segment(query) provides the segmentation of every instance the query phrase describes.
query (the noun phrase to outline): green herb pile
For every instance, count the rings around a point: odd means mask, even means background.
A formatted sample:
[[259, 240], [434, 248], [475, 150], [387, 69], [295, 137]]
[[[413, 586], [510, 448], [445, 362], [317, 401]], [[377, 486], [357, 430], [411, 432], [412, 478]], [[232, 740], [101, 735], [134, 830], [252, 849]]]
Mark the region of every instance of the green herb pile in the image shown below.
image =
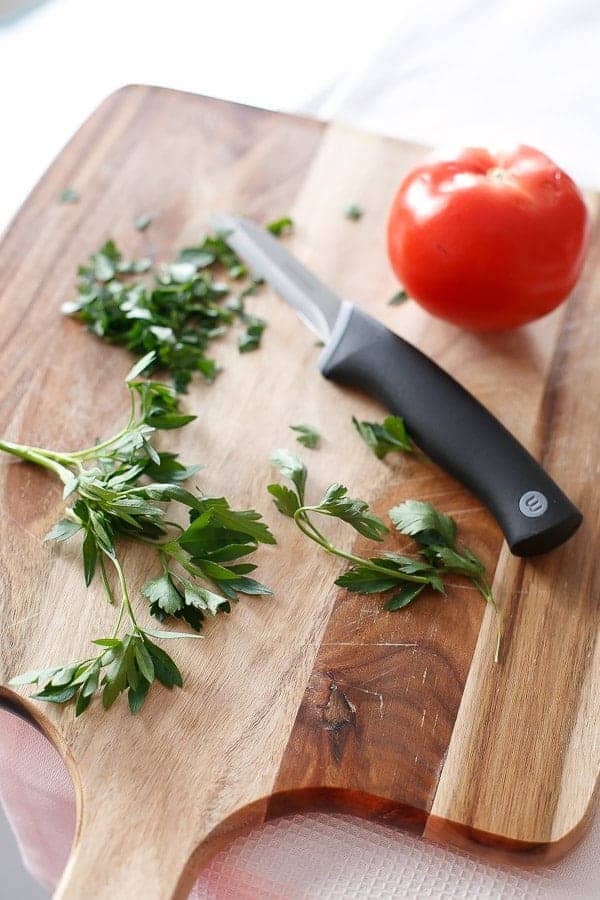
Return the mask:
[[446, 575], [462, 575], [470, 579], [485, 599], [498, 611], [485, 575], [485, 567], [470, 549], [456, 545], [456, 522], [425, 501], [409, 500], [389, 510], [388, 514], [397, 531], [413, 538], [420, 553], [416, 558], [389, 551], [374, 556], [360, 557], [333, 544], [314, 523], [317, 517], [341, 519], [362, 536], [380, 543], [389, 532], [387, 525], [371, 512], [366, 501], [349, 497], [347, 487], [338, 483], [331, 484], [316, 505], [306, 503], [307, 468], [299, 457], [287, 450], [279, 449], [272, 454], [271, 460], [283, 476], [291, 482], [292, 487], [278, 483], [269, 484], [268, 489], [278, 510], [284, 515], [292, 518], [302, 533], [329, 553], [347, 560], [352, 566], [336, 580], [336, 584], [350, 591], [365, 594], [390, 593], [384, 608], [390, 611], [400, 610], [411, 603], [427, 589], [443, 594]]
[[[245, 327], [238, 340], [240, 352], [257, 349], [266, 324], [263, 320], [249, 315], [244, 308], [244, 299], [256, 291], [259, 282], [251, 280], [244, 290], [227, 304], [222, 301], [232, 292], [231, 283], [248, 277], [248, 271], [225, 241], [226, 235], [205, 236], [198, 245], [182, 249], [175, 262], [160, 266], [155, 270], [153, 283], [130, 277], [148, 272], [153, 266], [149, 258], [131, 261], [125, 260], [113, 240], [109, 240], [78, 269], [78, 297], [62, 306], [63, 312], [81, 320], [93, 334], [111, 343], [123, 345], [140, 357], [151, 351], [155, 353], [154, 368], [171, 373], [176, 391], [185, 393], [194, 373], [199, 372], [206, 382], [213, 383], [218, 371], [215, 360], [206, 355], [210, 342], [224, 334], [237, 318]], [[150, 220], [145, 216], [137, 220], [137, 228], [148, 227]], [[231, 282], [220, 281], [215, 275], [227, 275]]]
[[[121, 538], [141, 542], [155, 548], [159, 573], [141, 588], [153, 615], [162, 622], [167, 618], [181, 620], [199, 632], [206, 617], [229, 611], [240, 595], [268, 595], [272, 591], [248, 575], [256, 568], [252, 563], [236, 561], [252, 554], [260, 543], [275, 544], [274, 538], [255, 510], [234, 510], [224, 497], [206, 497], [191, 492], [181, 485], [200, 468], [182, 465], [176, 454], [157, 450], [153, 442], [156, 430], [182, 428], [196, 417], [179, 412], [179, 401], [171, 386], [139, 379], [142, 372], [156, 363], [153, 351], [139, 361], [126, 378], [131, 404], [130, 420], [118, 434], [86, 449], [69, 453], [0, 441], [0, 449], [51, 471], [64, 483], [63, 499], [69, 502], [63, 517], [48, 534], [46, 540], [65, 541], [80, 535], [85, 585], [90, 585], [98, 571], [108, 601], [115, 606], [115, 623], [112, 635], [94, 640], [100, 651], [88, 658], [16, 677], [12, 684], [36, 683], [41, 689], [34, 697], [59, 704], [74, 701], [77, 716], [86, 710], [94, 694], [101, 691], [103, 706], [108, 709], [122, 692], [127, 691], [131, 712], [139, 711], [154, 680], [169, 688], [182, 685], [182, 677], [172, 658], [151, 640], [195, 636], [187, 632], [156, 630], [139, 624], [119, 554]], [[167, 518], [166, 506], [170, 502], [184, 508], [191, 523], [185, 528]]]

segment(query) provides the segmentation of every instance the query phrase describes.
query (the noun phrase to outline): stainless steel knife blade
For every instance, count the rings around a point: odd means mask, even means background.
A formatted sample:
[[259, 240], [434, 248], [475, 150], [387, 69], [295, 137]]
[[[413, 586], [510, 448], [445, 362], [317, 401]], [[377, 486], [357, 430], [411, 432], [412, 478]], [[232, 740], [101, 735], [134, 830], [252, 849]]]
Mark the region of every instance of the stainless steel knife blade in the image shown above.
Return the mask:
[[264, 279], [291, 305], [302, 320], [323, 342], [328, 343], [343, 302], [305, 267], [269, 232], [246, 219], [224, 214], [211, 216], [211, 225], [220, 232], [226, 233], [226, 241], [240, 257], [247, 263], [254, 274]]

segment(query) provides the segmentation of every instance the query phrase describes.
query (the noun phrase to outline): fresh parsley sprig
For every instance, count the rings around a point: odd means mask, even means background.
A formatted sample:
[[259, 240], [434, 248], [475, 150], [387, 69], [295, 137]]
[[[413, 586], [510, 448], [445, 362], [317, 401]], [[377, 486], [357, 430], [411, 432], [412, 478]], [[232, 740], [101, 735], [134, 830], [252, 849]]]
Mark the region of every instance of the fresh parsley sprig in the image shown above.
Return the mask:
[[296, 440], [305, 447], [311, 449], [315, 449], [318, 447], [321, 437], [320, 432], [313, 426], [305, 424], [289, 425], [291, 430], [297, 433], [297, 437]]
[[[199, 632], [206, 617], [229, 611], [239, 594], [254, 595], [271, 594], [269, 589], [247, 575], [256, 567], [249, 563], [233, 564], [235, 560], [253, 553], [260, 543], [272, 544], [276, 541], [255, 510], [233, 510], [225, 498], [205, 497], [189, 491], [181, 485], [200, 468], [183, 466], [175, 454], [157, 450], [152, 442], [156, 430], [181, 428], [196, 417], [180, 412], [178, 399], [173, 389], [163, 384], [141, 380], [138, 376], [156, 363], [153, 351], [137, 362], [125, 380], [130, 394], [130, 415], [127, 424], [117, 434], [82, 451], [64, 452], [0, 441], [1, 450], [52, 471], [64, 483], [63, 498], [69, 501], [62, 519], [47, 533], [46, 540], [66, 541], [80, 534], [84, 580], [88, 586], [99, 572], [108, 601], [117, 608], [113, 634], [94, 641], [103, 649], [93, 657], [16, 677], [14, 684], [38, 684], [36, 698], [56, 703], [75, 702], [76, 716], [85, 711], [95, 693], [101, 692], [104, 707], [108, 709], [122, 692], [127, 691], [132, 713], [140, 710], [150, 687], [155, 680], [170, 688], [183, 682], [173, 659], [150, 640], [197, 636], [188, 632], [160, 631], [139, 625], [119, 553], [121, 539], [134, 540], [156, 548], [163, 572], [142, 587], [142, 594], [150, 601], [150, 612], [162, 621], [169, 616], [182, 620]], [[189, 513], [190, 523], [187, 529], [167, 519], [167, 503], [175, 502]]]
[[455, 574], [463, 575], [471, 579], [482, 595], [497, 610], [496, 604], [486, 578], [484, 565], [468, 547], [458, 548], [456, 538], [456, 522], [449, 516], [436, 509], [431, 503], [417, 500], [409, 500], [389, 510], [390, 519], [399, 532], [412, 537], [420, 548], [421, 555], [433, 565]]
[[[328, 552], [346, 560], [353, 565], [335, 580], [336, 584], [350, 591], [363, 594], [393, 593], [385, 603], [385, 609], [393, 612], [406, 607], [428, 588], [440, 593], [445, 593], [444, 578], [452, 573], [468, 577], [494, 609], [498, 609], [487, 581], [483, 564], [470, 549], [456, 545], [456, 522], [425, 501], [409, 500], [391, 509], [389, 515], [396, 529], [402, 534], [413, 538], [419, 549], [419, 557], [415, 558], [391, 551], [383, 552], [376, 556], [361, 557], [333, 544], [314, 523], [314, 516], [332, 517], [345, 521], [364, 537], [380, 543], [388, 532], [386, 524], [371, 512], [366, 501], [349, 497], [347, 488], [339, 483], [331, 484], [318, 504], [312, 505], [306, 503], [307, 468], [298, 456], [282, 448], [271, 455], [271, 459], [282, 475], [292, 483], [292, 489], [279, 483], [269, 484], [268, 489], [278, 510], [294, 520], [301, 532]], [[498, 660], [500, 636], [499, 631], [496, 654]]]
[[392, 554], [383, 554], [379, 557], [367, 558], [360, 557], [333, 544], [314, 523], [313, 516], [320, 516], [338, 518], [348, 523], [361, 535], [374, 541], [382, 541], [389, 529], [382, 520], [371, 512], [366, 501], [349, 497], [347, 487], [338, 483], [330, 485], [318, 504], [310, 505], [305, 502], [305, 494], [307, 475], [306, 467], [296, 454], [279, 448], [271, 456], [271, 460], [283, 476], [292, 482], [293, 490], [279, 483], [269, 484], [268, 489], [278, 510], [283, 514], [293, 519], [300, 530], [327, 552], [351, 562], [354, 566], [336, 580], [336, 584], [361, 593], [376, 593], [400, 587], [400, 592], [388, 601], [387, 608], [401, 608], [398, 604], [405, 605], [417, 596], [425, 586], [429, 585], [438, 590], [442, 589], [438, 575], [431, 565]]
[[101, 690], [104, 708], [108, 709], [122, 692], [127, 690], [130, 710], [134, 715], [142, 708], [151, 684], [156, 680], [169, 689], [184, 685], [181, 673], [172, 658], [163, 650], [151, 641], [147, 633], [141, 630], [127, 634], [121, 638], [103, 638], [92, 642], [103, 649], [96, 655], [78, 662], [41, 671], [32, 671], [13, 678], [10, 684], [15, 685], [37, 684], [40, 688], [33, 698], [57, 704], [75, 701], [75, 716], [81, 715], [87, 709], [95, 694]]

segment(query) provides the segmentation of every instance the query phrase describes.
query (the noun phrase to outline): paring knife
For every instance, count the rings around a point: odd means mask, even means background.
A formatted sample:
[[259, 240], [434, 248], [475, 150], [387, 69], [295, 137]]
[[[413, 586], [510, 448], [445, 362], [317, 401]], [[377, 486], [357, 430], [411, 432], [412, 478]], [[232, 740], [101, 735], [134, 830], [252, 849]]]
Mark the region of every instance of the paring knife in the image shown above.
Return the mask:
[[547, 552], [567, 540], [579, 527], [583, 516], [521, 444], [472, 395], [424, 354], [349, 302], [340, 300], [291, 254], [278, 240], [250, 220], [215, 214], [210, 223], [225, 235], [228, 243], [257, 276], [264, 278], [292, 307], [325, 344], [318, 366], [327, 379], [364, 390], [395, 414], [403, 417], [414, 442], [433, 460], [464, 484], [486, 504], [500, 525], [512, 553], [524, 557]]

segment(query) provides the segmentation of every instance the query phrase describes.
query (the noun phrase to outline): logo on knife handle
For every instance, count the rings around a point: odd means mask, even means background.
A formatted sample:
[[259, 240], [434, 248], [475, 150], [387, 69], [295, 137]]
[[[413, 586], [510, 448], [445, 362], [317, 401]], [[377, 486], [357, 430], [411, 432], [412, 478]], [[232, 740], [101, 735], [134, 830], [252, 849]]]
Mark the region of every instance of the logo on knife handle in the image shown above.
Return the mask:
[[519, 500], [519, 509], [523, 515], [529, 518], [534, 518], [542, 516], [548, 510], [548, 500], [544, 494], [536, 490], [531, 490], [524, 493]]

